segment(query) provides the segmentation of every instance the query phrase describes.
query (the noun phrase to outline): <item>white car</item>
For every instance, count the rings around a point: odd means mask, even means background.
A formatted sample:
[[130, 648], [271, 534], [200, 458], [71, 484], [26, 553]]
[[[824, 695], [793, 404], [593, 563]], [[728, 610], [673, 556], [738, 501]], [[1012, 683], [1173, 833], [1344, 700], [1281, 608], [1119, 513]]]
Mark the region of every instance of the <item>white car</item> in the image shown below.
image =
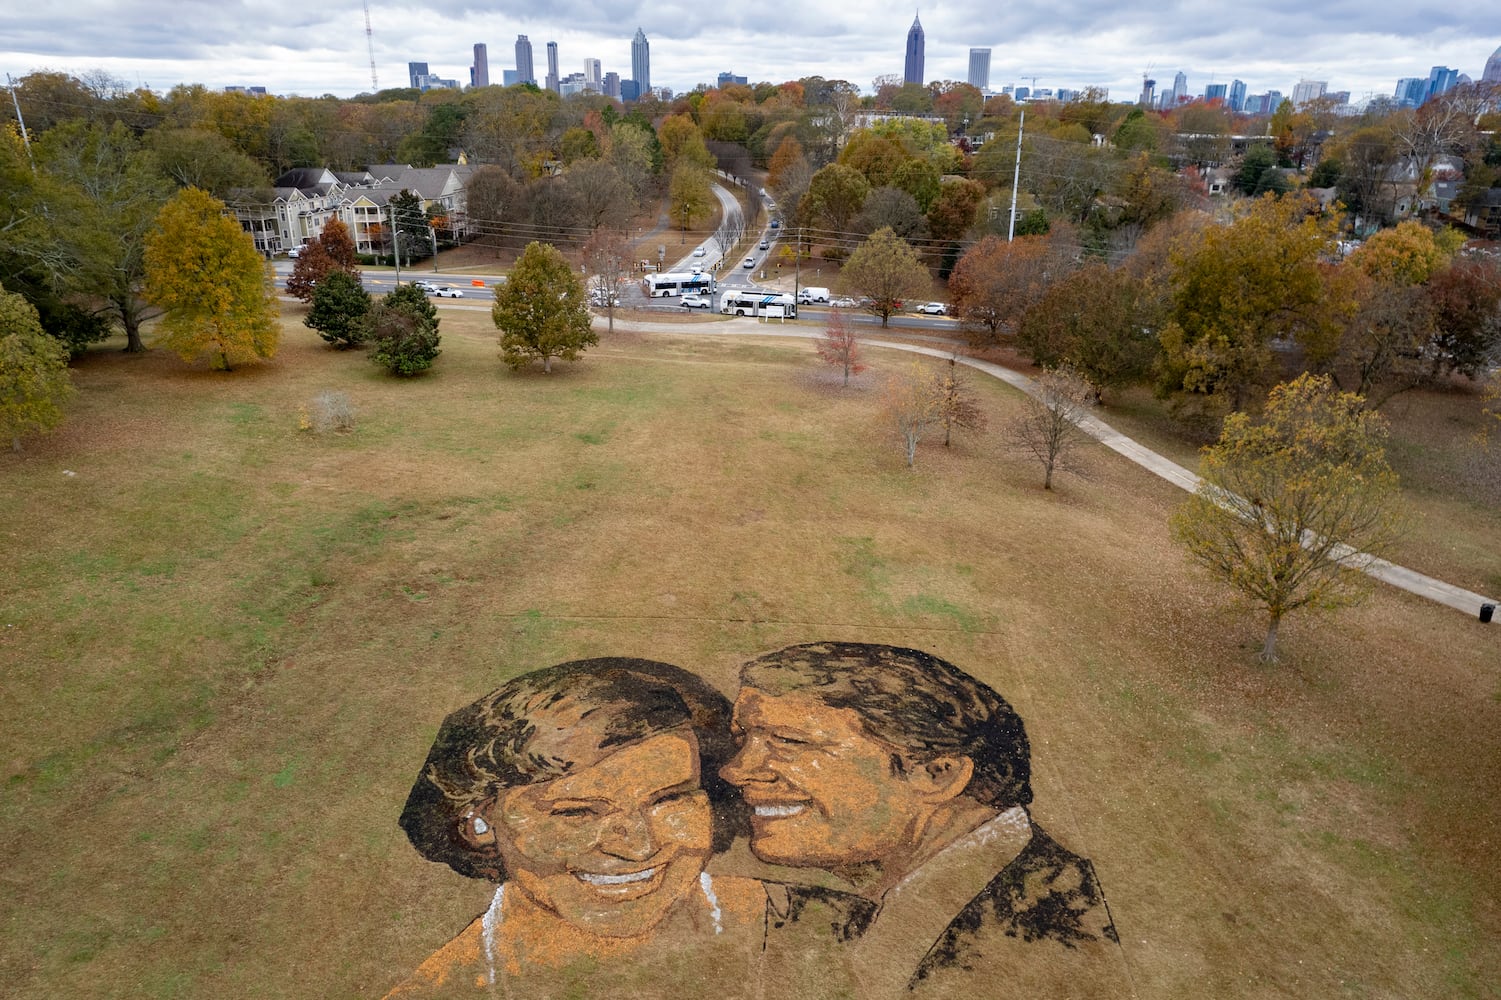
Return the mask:
[[692, 253], [693, 257], [705, 257], [705, 248], [701, 246], [695, 249]]
[[848, 297], [838, 297], [831, 300], [830, 306], [837, 308], [855, 308], [858, 304], [854, 298]]
[[302, 252], [305, 249], [306, 243], [292, 248], [287, 251], [287, 257], [294, 259], [299, 258]]
[[435, 287], [430, 290], [430, 294], [440, 297], [445, 297], [458, 298], [463, 297], [463, 291], [456, 287], [445, 285], [441, 285]]
[[741, 266], [746, 269], [753, 269], [756, 265], [756, 260], [754, 256], [750, 256], [745, 258]]
[[768, 249], [768, 241], [764, 239], [759, 242], [758, 249], [763, 250]]
[[713, 306], [709, 299], [697, 294], [688, 294], [683, 296], [680, 302], [681, 306], [688, 309], [709, 309]]
[[412, 286], [430, 294], [437, 289], [438, 285], [433, 282], [419, 279], [411, 282]]
[[947, 311], [945, 304], [940, 302], [928, 302], [918, 307], [917, 312], [924, 314], [945, 316]]

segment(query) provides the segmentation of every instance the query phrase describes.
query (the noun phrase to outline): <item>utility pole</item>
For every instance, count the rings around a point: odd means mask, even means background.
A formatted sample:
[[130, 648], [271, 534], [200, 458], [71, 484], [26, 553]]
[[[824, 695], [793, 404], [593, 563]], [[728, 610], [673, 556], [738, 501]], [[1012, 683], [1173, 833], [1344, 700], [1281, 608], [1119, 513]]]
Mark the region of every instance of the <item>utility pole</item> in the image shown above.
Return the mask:
[[1019, 119], [1018, 136], [1013, 182], [1013, 189], [1008, 236], [1008, 243], [1014, 240], [1017, 205], [1017, 196], [1019, 184], [1019, 173], [1025, 113], [1025, 108], [1022, 108]]
[[797, 231], [795, 258], [794, 312], [796, 314], [797, 304], [797, 300], [800, 293], [800, 267], [802, 234], [800, 226]]
[[436, 238], [436, 228], [430, 225], [429, 228], [432, 246], [433, 268], [434, 273], [437, 273], [439, 269], [438, 264], [438, 250]]
[[394, 202], [390, 202], [392, 235], [393, 255], [395, 266], [395, 280], [398, 288], [400, 284], [400, 232], [397, 224], [396, 207]]
[[7, 72], [7, 82], [13, 101], [21, 133], [33, 174], [35, 174], [36, 170], [27, 132], [15, 89], [14, 82], [11, 76]]

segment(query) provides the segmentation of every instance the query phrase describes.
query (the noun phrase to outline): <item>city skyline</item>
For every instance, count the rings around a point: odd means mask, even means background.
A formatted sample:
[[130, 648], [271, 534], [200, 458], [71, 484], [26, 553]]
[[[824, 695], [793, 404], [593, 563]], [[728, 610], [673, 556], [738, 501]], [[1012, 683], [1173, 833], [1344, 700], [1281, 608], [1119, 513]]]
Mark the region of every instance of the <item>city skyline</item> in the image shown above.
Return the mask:
[[[1302, 80], [1326, 80], [1330, 91], [1349, 91], [1353, 100], [1393, 95], [1398, 79], [1428, 77], [1432, 66], [1446, 66], [1477, 80], [1501, 40], [1501, 29], [1477, 10], [1428, 9], [1372, 10], [1355, 26], [1340, 11], [1320, 11], [1277, 0], [1259, 11], [1257, 23], [1222, 32], [1168, 6], [1149, 13], [1075, 4], [1070, 13], [999, 10], [967, 0], [920, 12], [925, 38], [925, 80], [967, 80], [969, 49], [989, 47], [991, 89], [1017, 85], [1053, 89], [1107, 88], [1113, 101], [1133, 100], [1145, 71], [1161, 81], [1185, 73], [1191, 95], [1238, 78], [1253, 92], [1290, 92]], [[419, 12], [371, 2], [372, 40], [382, 88], [404, 86], [406, 62], [425, 59], [435, 77], [468, 81], [475, 42], [501, 42], [520, 33], [557, 42], [569, 67], [593, 57], [625, 79], [632, 74], [630, 26], [638, 25], [653, 47], [652, 84], [679, 92], [714, 83], [730, 67], [751, 80], [777, 82], [813, 75], [847, 80], [868, 94], [876, 76], [903, 74], [906, 32], [913, 23], [913, 7], [877, 1], [857, 13], [818, 0], [787, 11], [785, 34], [772, 28], [778, 17], [730, 11], [710, 30], [673, 11], [618, 12], [610, 5], [539, 15], [533, 6], [505, 1], [479, 15], [455, 0], [434, 0]], [[43, 69], [82, 75], [100, 69], [127, 84], [165, 91], [175, 85], [262, 86], [272, 93], [347, 97], [370, 91], [370, 58], [359, 10], [309, 9], [287, 17], [257, 19], [244, 9], [183, 0], [168, 7], [159, 0], [79, 0], [56, 13], [30, 8], [0, 13], [0, 66], [15, 78]]]

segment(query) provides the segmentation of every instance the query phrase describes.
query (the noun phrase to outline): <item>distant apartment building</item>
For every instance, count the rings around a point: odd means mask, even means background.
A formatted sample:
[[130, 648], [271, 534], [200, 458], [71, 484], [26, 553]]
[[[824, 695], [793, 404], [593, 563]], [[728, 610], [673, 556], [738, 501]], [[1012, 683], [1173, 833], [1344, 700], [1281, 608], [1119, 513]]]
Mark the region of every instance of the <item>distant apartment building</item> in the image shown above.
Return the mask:
[[924, 84], [925, 34], [919, 18], [915, 17], [913, 24], [907, 33], [904, 72], [904, 83]]
[[558, 46], [555, 41], [549, 41], [546, 46], [548, 71], [545, 83], [545, 88], [555, 93], [559, 91], [559, 67]]
[[422, 89], [418, 78], [426, 78], [429, 74], [429, 68], [427, 62], [409, 62], [408, 64], [410, 87], [420, 89]]
[[533, 50], [527, 35], [518, 35], [515, 45], [516, 69], [518, 82], [536, 84], [533, 62]]
[[1323, 97], [1327, 88], [1327, 81], [1302, 80], [1294, 86], [1291, 99], [1295, 108], [1300, 108], [1316, 99]]
[[650, 91], [651, 87], [650, 78], [650, 52], [649, 43], [642, 29], [639, 27], [631, 43], [632, 63], [632, 77], [637, 89], [637, 96]]
[[473, 48], [474, 60], [471, 70], [470, 86], [475, 87], [489, 87], [489, 77], [487, 51], [487, 45], [483, 43], [476, 43]]
[[969, 53], [968, 83], [984, 92], [989, 92], [991, 48], [970, 48]]

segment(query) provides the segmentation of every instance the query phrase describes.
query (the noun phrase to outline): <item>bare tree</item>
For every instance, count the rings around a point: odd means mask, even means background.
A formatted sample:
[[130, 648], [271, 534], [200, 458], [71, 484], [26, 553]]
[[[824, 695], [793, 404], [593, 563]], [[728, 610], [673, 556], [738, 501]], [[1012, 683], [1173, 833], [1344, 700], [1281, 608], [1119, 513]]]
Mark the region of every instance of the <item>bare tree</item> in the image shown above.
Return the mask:
[[828, 327], [816, 342], [817, 353], [826, 362], [843, 370], [843, 385], [847, 386], [851, 374], [858, 374], [868, 367], [859, 360], [859, 346], [854, 330], [846, 323], [842, 309], [836, 308], [831, 312]]
[[983, 429], [987, 418], [974, 399], [969, 384], [957, 366], [956, 358], [950, 357], [947, 369], [937, 379], [936, 385], [937, 405], [937, 421], [944, 429], [944, 447], [950, 447], [953, 430], [979, 431]]
[[627, 277], [629, 242], [622, 232], [608, 229], [597, 229], [583, 248], [583, 255], [587, 266], [594, 277], [592, 284], [602, 292], [602, 301], [608, 317], [608, 331], [613, 334], [613, 323], [619, 285]]
[[1022, 414], [1011, 422], [1011, 433], [1014, 446], [1032, 456], [1044, 466], [1044, 490], [1051, 490], [1055, 471], [1079, 471], [1072, 459], [1076, 447], [1086, 439], [1079, 425], [1090, 409], [1097, 394], [1093, 386], [1070, 365], [1064, 363], [1043, 373], [1036, 381], [1036, 392], [1027, 398]]
[[934, 378], [920, 362], [913, 361], [904, 370], [889, 377], [883, 393], [882, 414], [888, 426], [894, 430], [904, 450], [909, 468], [914, 466], [917, 447], [923, 437], [938, 417], [938, 395]]

